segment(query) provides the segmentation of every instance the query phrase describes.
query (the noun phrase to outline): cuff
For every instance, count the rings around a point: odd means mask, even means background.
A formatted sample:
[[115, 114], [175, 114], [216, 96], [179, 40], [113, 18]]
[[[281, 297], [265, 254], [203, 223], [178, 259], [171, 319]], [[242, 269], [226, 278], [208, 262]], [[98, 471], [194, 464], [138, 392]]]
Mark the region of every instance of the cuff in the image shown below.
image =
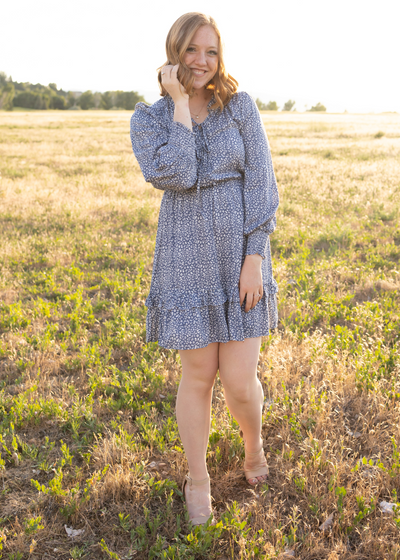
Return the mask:
[[186, 151], [192, 149], [195, 154], [195, 137], [193, 132], [187, 126], [182, 123], [173, 120], [171, 134], [168, 142]]
[[264, 260], [266, 256], [266, 247], [269, 235], [269, 234], [261, 230], [256, 230], [247, 236], [247, 240], [246, 255], [259, 254]]

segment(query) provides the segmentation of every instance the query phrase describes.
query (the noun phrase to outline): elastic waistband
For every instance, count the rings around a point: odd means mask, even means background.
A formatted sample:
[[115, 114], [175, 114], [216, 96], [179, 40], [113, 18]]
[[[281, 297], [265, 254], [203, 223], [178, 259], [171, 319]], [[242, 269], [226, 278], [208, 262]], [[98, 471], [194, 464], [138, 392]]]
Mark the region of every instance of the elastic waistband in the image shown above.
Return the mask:
[[196, 190], [200, 190], [212, 188], [217, 188], [229, 186], [242, 186], [243, 184], [242, 180], [238, 178], [229, 178], [231, 179], [227, 179], [207, 182], [200, 181], [202, 182], [195, 185]]
[[196, 210], [199, 215], [205, 217], [203, 214], [202, 195], [202, 191], [206, 190], [213, 188], [218, 189], [224, 187], [232, 188], [236, 186], [242, 187], [242, 182], [235, 178], [233, 179], [229, 179], [202, 183], [198, 182], [196, 186]]

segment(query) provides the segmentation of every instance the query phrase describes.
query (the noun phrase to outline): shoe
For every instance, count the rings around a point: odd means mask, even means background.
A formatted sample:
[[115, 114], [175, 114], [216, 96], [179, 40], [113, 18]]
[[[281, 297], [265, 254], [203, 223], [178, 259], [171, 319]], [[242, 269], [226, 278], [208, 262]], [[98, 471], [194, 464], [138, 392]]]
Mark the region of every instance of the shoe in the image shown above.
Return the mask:
[[[195, 509], [195, 515], [192, 517], [189, 516], [190, 522], [195, 525], [205, 524], [212, 515], [213, 517], [213, 511], [211, 505], [211, 495], [209, 490], [209, 506], [197, 506]], [[190, 486], [195, 485], [195, 486], [210, 485], [210, 478], [209, 476], [204, 479], [200, 480], [194, 480], [187, 474], [184, 479], [182, 486], [182, 492], [184, 500], [187, 504], [187, 498], [185, 492], [186, 483]], [[216, 524], [214, 518], [211, 523], [212, 525]]]
[[[247, 481], [251, 486], [255, 486], [260, 483], [265, 483], [265, 478], [261, 481], [257, 480], [256, 482], [250, 482], [250, 480], [256, 479], [261, 476], [266, 477], [269, 473], [269, 468], [264, 454], [264, 459], [251, 469], [244, 468], [245, 476]], [[245, 451], [247, 457], [256, 457], [260, 455], [263, 450], [263, 445], [258, 452], [251, 453]], [[243, 433], [240, 429], [240, 436], [243, 438]], [[243, 439], [244, 443], [245, 445], [245, 440]]]

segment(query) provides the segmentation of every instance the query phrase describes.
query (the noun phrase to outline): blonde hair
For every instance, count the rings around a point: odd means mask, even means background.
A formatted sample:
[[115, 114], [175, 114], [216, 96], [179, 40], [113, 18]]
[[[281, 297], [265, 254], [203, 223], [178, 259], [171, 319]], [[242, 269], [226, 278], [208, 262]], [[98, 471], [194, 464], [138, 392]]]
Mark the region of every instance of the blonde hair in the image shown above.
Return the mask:
[[194, 94], [193, 90], [194, 76], [183, 60], [184, 55], [195, 33], [201, 26], [208, 25], [212, 27], [216, 33], [218, 38], [218, 67], [216, 73], [212, 79], [205, 87], [213, 91], [216, 102], [212, 107], [213, 110], [218, 107], [222, 110], [225, 105], [229, 102], [233, 95], [237, 91], [238, 83], [226, 70], [223, 59], [223, 47], [219, 30], [215, 21], [212, 17], [198, 12], [191, 12], [183, 15], [176, 20], [169, 31], [166, 40], [166, 46], [167, 62], [158, 69], [158, 80], [161, 92], [160, 95], [164, 97], [168, 93], [163, 86], [161, 82], [161, 67], [167, 65], [175, 65], [179, 63], [178, 78], [181, 83], [190, 97]]

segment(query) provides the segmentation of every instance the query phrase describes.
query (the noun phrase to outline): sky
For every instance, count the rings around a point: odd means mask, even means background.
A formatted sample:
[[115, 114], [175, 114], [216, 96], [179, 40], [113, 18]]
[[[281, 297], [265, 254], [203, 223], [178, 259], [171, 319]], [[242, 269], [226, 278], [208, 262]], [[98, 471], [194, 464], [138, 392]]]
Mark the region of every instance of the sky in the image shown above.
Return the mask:
[[135, 90], [152, 103], [159, 98], [156, 68], [165, 63], [165, 38], [173, 22], [183, 13], [197, 11], [209, 14], [217, 21], [225, 46], [225, 61], [228, 72], [239, 81], [239, 88], [264, 101], [276, 101], [281, 108], [288, 99], [295, 100], [297, 111], [304, 111], [319, 102], [323, 103], [329, 112], [367, 112], [400, 111], [400, 32], [400, 0], [301, 0], [215, 0], [211, 1], [155, 0], [144, 2], [136, 0], [95, 0], [14, 0], [2, 4], [2, 23], [0, 37], [0, 69], [16, 81], [47, 84], [51, 82], [66, 90], [80, 91]]

